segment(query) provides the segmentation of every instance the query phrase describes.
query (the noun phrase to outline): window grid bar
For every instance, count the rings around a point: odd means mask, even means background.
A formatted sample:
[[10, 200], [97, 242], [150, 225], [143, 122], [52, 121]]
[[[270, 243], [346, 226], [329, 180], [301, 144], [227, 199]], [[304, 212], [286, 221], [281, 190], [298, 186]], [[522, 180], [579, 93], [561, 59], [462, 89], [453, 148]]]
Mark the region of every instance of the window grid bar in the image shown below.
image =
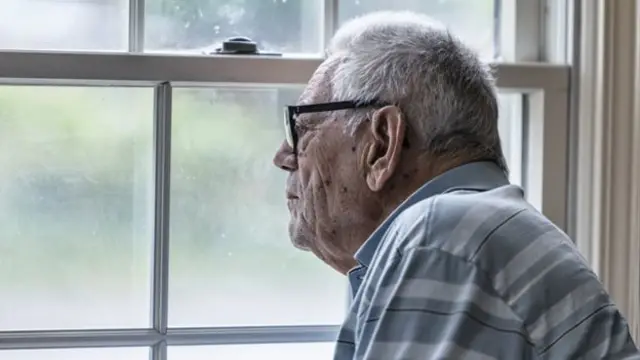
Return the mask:
[[[531, 142], [530, 133], [531, 116], [535, 114], [531, 110], [531, 105], [529, 96], [526, 94], [522, 94], [522, 121], [522, 143], [520, 157], [520, 163], [522, 164], [521, 175], [521, 183], [523, 188], [527, 189], [527, 193], [525, 197], [529, 202], [534, 203], [535, 199], [532, 199], [534, 195], [530, 195], [531, 192], [528, 189], [532, 186], [530, 183], [530, 166], [527, 166], [529, 159], [529, 154], [531, 146], [530, 143]], [[535, 204], [539, 209], [542, 204]]]
[[339, 326], [333, 325], [303, 325], [297, 326], [293, 325], [291, 326], [276, 326], [242, 327], [192, 328], [174, 328], [170, 329], [166, 339], [167, 344], [171, 346], [201, 345], [252, 344], [291, 343], [328, 342], [332, 342], [336, 339]]
[[167, 345], [165, 341], [161, 341], [151, 347], [151, 350], [149, 355], [149, 359], [152, 360], [166, 360], [168, 359], [167, 352]]
[[[239, 327], [185, 328], [169, 328], [166, 334], [162, 334], [154, 329], [123, 329], [101, 330], [68, 330], [0, 332], [0, 351], [10, 349], [45, 349], [68, 348], [107, 347], [139, 347], [186, 346], [242, 344], [255, 344], [317, 342], [331, 342], [335, 340], [339, 327], [335, 325], [303, 325], [299, 326], [273, 326]], [[161, 358], [154, 358], [151, 360], [166, 360]]]
[[114, 329], [112, 330], [65, 330], [0, 332], [0, 351], [8, 349], [42, 349], [65, 348], [98, 347], [148, 347], [154, 345], [163, 339], [161, 334], [152, 329]]
[[169, 247], [169, 223], [170, 211], [169, 207], [170, 189], [171, 134], [172, 89], [170, 83], [163, 83], [156, 87], [154, 93], [154, 146], [155, 168], [155, 198], [154, 221], [153, 262], [152, 291], [152, 326], [159, 334], [167, 334], [168, 324]]
[[324, 22], [323, 42], [325, 50], [328, 47], [329, 43], [339, 24], [339, 0], [324, 0], [324, 14], [323, 18]]
[[144, 38], [145, 16], [145, 0], [129, 0], [128, 36], [128, 52], [133, 53], [142, 53], [144, 50]]
[[502, 36], [501, 36], [503, 28], [501, 19], [502, 13], [502, 0], [493, 0], [493, 18], [494, 24], [493, 31], [494, 29], [493, 36], [494, 50], [493, 59], [500, 59], [502, 56]]

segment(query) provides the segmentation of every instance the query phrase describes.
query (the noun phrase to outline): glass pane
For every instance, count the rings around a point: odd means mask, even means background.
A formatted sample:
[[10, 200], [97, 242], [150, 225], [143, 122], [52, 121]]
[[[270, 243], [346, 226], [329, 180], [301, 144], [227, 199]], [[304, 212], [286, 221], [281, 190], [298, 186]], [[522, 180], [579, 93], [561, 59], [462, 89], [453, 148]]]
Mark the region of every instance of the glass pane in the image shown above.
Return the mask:
[[267, 359], [290, 360], [324, 360], [331, 359], [334, 351], [334, 343], [292, 343], [288, 344], [262, 344], [240, 345], [203, 346], [185, 347], [168, 347], [168, 360], [200, 360], [223, 359], [244, 360]]
[[96, 360], [149, 360], [149, 349], [145, 348], [103, 348], [97, 349], [85, 348], [83, 349], [70, 349], [24, 350], [0, 350], [0, 359], [5, 360], [89, 360], [87, 359]]
[[339, 5], [339, 19], [340, 23], [359, 15], [380, 10], [409, 10], [423, 13], [448, 26], [451, 31], [466, 43], [481, 54], [482, 58], [494, 58], [496, 46], [494, 42], [494, 36], [497, 23], [495, 16], [495, 7], [498, 0], [439, 0], [435, 1], [419, 0], [399, 0], [395, 1], [383, 0], [340, 0]]
[[322, 25], [322, 8], [323, 0], [280, 0], [274, 1], [251, 0], [146, 0], [146, 25], [145, 46], [148, 51], [187, 51], [200, 53], [213, 51], [226, 38], [240, 36], [248, 37], [257, 42], [260, 48], [267, 51], [290, 53], [294, 52], [317, 53], [321, 51]]
[[0, 86], [0, 241], [0, 330], [145, 327], [149, 324], [150, 266], [150, 246], [152, 235], [153, 183], [152, 114], [153, 94], [151, 89], [121, 88], [45, 87]]
[[289, 241], [287, 227], [289, 215], [284, 197], [285, 173], [272, 166], [272, 156], [283, 140], [282, 105], [296, 101], [300, 89], [217, 88], [213, 89], [174, 89], [171, 197], [171, 252], [169, 321], [172, 326], [321, 324], [336, 324], [341, 322], [345, 312], [347, 297], [347, 280], [310, 254], [295, 249]]
[[125, 50], [127, 45], [128, 22], [128, 0], [2, 0], [2, 11], [0, 11], [0, 49], [71, 50]]
[[510, 171], [509, 176], [510, 182], [517, 185], [522, 186], [523, 156], [523, 123], [522, 94], [514, 93], [501, 93], [499, 96], [499, 130], [503, 151]]

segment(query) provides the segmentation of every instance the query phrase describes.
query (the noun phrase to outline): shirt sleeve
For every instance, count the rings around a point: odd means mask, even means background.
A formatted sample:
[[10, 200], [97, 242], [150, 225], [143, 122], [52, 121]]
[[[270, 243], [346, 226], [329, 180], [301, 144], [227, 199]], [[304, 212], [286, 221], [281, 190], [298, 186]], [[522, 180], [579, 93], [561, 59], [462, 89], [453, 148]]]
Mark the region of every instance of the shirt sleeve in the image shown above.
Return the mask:
[[359, 324], [356, 331], [356, 359], [362, 359], [529, 359], [535, 358], [535, 350], [522, 322], [504, 301], [493, 291], [487, 276], [473, 264], [441, 250], [422, 248], [414, 248], [397, 255], [386, 264], [379, 266], [373, 282], [364, 288], [364, 300], [359, 313]]
[[627, 323], [594, 273], [586, 269], [571, 265], [571, 261], [565, 260], [566, 268], [558, 266], [548, 266], [551, 270], [544, 275], [534, 273], [533, 280], [529, 279], [529, 283], [537, 282], [524, 288], [519, 300], [514, 302], [514, 306], [522, 308], [528, 332], [536, 345], [538, 355], [540, 359], [593, 359], [626, 360], [633, 359], [640, 360], [640, 354], [631, 337]]
[[640, 360], [640, 355], [629, 332], [628, 326], [626, 321], [613, 304], [606, 305], [604, 304], [585, 316], [568, 331], [563, 334], [554, 341], [539, 349], [539, 359], [577, 359], [594, 360], [598, 359], [617, 360]]

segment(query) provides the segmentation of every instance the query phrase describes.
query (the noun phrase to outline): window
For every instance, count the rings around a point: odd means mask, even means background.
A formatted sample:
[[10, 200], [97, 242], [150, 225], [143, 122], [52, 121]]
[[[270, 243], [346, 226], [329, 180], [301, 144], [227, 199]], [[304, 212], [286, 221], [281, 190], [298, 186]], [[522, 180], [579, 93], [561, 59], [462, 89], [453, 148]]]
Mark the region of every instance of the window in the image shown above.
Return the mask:
[[499, 129], [501, 144], [509, 169], [510, 182], [521, 186], [523, 185], [522, 174], [523, 159], [523, 118], [524, 116], [522, 107], [523, 95], [518, 93], [503, 92], [499, 94]]
[[[0, 13], [0, 79], [0, 254], [0, 359], [149, 358], [153, 360], [228, 358], [232, 354], [248, 359], [269, 355], [279, 358], [328, 358], [332, 351], [335, 334], [348, 306], [346, 281], [310, 255], [293, 249], [286, 235], [287, 215], [283, 191], [284, 175], [271, 165], [271, 156], [283, 138], [281, 106], [295, 101], [307, 80], [322, 60], [319, 54], [334, 29], [350, 17], [378, 9], [412, 9], [426, 12], [445, 23], [486, 57], [519, 60], [503, 36], [512, 21], [519, 42], [528, 40], [511, 9], [530, 0], [482, 0], [471, 6], [458, 0], [422, 1], [403, 0], [394, 5], [379, 1], [233, 0], [11, 0], [5, 5], [14, 11]], [[566, 225], [567, 106], [569, 96], [568, 65], [494, 63], [500, 95], [500, 130], [513, 182], [524, 185], [529, 199], [561, 227]], [[250, 36], [264, 49], [283, 56], [205, 56], [223, 39], [233, 36]], [[66, 14], [42, 27], [41, 17]]]
[[4, 169], [0, 178], [0, 247], [3, 259], [0, 263], [0, 309], [0, 330], [121, 328], [146, 326], [150, 323], [149, 279], [151, 271], [150, 251], [153, 237], [153, 163], [152, 122], [153, 88], [132, 88], [0, 86], [0, 168]]
[[478, 0], [471, 3], [464, 0], [447, 0], [429, 1], [403, 0], [392, 3], [382, 0], [271, 0], [145, 0], [115, 0], [9, 0], [0, 16], [0, 49], [73, 50], [90, 50], [125, 51], [129, 49], [141, 51], [206, 53], [214, 51], [222, 41], [230, 37], [244, 36], [256, 41], [262, 50], [283, 53], [300, 53], [319, 54], [332, 29], [353, 17], [377, 10], [411, 10], [427, 14], [451, 28], [454, 33], [469, 43], [484, 56], [490, 58], [499, 56], [500, 39], [499, 32], [511, 29], [501, 29], [501, 17], [512, 15], [501, 11], [501, 2], [514, 0]]
[[182, 327], [203, 326], [338, 324], [346, 313], [347, 290], [343, 277], [306, 253], [296, 250], [287, 239], [288, 212], [283, 205], [285, 173], [272, 170], [273, 151], [283, 139], [281, 108], [297, 99], [301, 88], [269, 88], [217, 87], [213, 88], [178, 88], [173, 91], [171, 195], [171, 244], [169, 325]]
[[145, 348], [108, 348], [104, 349], [92, 348], [87, 349], [54, 349], [32, 350], [3, 350], [2, 357], [3, 360], [38, 360], [42, 359], [53, 360], [84, 360], [88, 359], [97, 360], [119, 360], [123, 359], [132, 360], [147, 360], [149, 357], [149, 350]]
[[274, 344], [242, 345], [197, 346], [189, 347], [170, 347], [168, 350], [168, 359], [175, 360], [199, 360], [222, 359], [247, 360], [262, 359], [297, 360], [301, 359], [314, 360], [323, 360], [330, 359], [333, 353], [334, 343], [300, 343], [298, 344]]
[[118, 51], [125, 50], [127, 45], [127, 33], [128, 7], [127, 0], [4, 0], [0, 14], [0, 49], [57, 50], [99, 50]]
[[145, 49], [153, 51], [180, 51], [212, 52], [226, 38], [237, 36], [246, 36], [259, 43], [263, 50], [288, 53], [319, 53], [322, 49], [322, 1], [314, 0], [279, 0], [273, 1], [251, 0], [238, 1], [232, 0], [147, 0], [145, 12]]
[[352, 0], [350, 1], [338, 1], [339, 22], [342, 23], [356, 16], [373, 11], [386, 10], [410, 10], [426, 14], [447, 26], [456, 35], [469, 44], [485, 58], [499, 57], [498, 51], [501, 40], [496, 36], [500, 30], [500, 16], [509, 15], [500, 13], [500, 6], [501, 0], [445, 0], [435, 1], [413, 0], [402, 0], [393, 2], [385, 0]]

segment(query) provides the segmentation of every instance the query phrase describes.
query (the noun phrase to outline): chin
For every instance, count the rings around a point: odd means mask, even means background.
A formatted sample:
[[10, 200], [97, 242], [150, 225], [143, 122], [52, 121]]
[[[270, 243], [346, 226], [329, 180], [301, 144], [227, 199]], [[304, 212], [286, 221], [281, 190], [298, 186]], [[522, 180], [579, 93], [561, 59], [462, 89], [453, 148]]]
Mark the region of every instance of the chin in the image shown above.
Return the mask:
[[289, 236], [291, 242], [295, 248], [304, 251], [310, 251], [311, 249], [309, 245], [308, 237], [304, 236], [293, 220], [289, 225]]
[[299, 250], [305, 251], [307, 252], [311, 250], [309, 246], [305, 243], [300, 242], [293, 239], [291, 241], [294, 247]]

